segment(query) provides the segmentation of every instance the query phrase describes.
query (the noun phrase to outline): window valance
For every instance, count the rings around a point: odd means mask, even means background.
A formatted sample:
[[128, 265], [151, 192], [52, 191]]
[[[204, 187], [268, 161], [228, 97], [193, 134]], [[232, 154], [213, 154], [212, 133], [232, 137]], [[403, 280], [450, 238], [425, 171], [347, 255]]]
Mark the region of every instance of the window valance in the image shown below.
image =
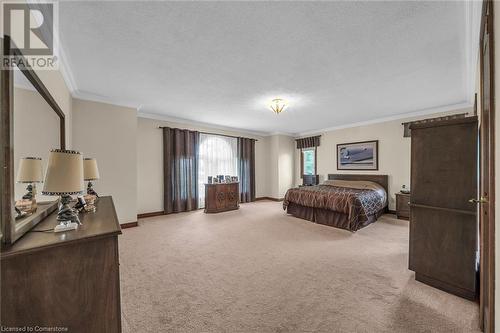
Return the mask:
[[320, 137], [322, 136], [314, 136], [312, 137], [308, 137], [304, 138], [296, 139], [297, 147], [297, 149], [308, 148], [310, 148], [320, 146]]

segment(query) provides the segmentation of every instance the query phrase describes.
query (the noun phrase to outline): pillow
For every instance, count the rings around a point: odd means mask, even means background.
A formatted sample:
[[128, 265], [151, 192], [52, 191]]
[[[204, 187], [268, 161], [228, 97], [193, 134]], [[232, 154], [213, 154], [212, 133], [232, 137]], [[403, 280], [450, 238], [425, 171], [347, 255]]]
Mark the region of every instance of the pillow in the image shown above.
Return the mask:
[[323, 184], [326, 185], [332, 186], [345, 187], [359, 189], [373, 189], [374, 185], [376, 187], [380, 187], [380, 185], [376, 183], [370, 181], [344, 180], [325, 180]]

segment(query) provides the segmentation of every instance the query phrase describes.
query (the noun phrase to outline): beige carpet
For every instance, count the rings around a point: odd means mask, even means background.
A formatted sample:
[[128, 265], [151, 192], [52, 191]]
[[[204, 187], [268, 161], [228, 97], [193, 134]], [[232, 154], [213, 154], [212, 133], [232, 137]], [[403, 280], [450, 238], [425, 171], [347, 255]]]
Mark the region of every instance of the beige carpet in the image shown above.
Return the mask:
[[262, 202], [241, 205], [241, 210], [211, 215], [199, 211], [141, 220], [139, 227], [124, 230], [120, 240], [122, 304], [124, 332], [411, 332], [476, 332], [478, 324], [478, 305], [414, 281], [413, 273], [407, 269], [408, 253], [408, 223], [387, 215], [374, 224], [354, 233], [316, 224], [285, 215], [279, 202]]

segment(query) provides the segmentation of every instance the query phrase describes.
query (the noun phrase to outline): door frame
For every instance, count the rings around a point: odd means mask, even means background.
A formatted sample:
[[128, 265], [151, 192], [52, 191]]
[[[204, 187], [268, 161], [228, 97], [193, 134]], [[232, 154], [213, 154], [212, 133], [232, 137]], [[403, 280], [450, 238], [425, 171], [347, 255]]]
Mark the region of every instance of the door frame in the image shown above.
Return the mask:
[[[484, 44], [485, 38], [488, 38], [489, 75], [489, 113], [482, 112], [484, 105], [481, 101], [481, 108], [479, 129], [480, 137], [480, 151], [488, 154], [488, 160], [485, 164], [485, 156], [481, 153], [480, 160], [479, 176], [480, 196], [487, 197], [486, 211], [481, 207], [479, 216], [487, 215], [486, 219], [479, 217], [480, 239], [480, 281], [479, 285], [480, 315], [480, 322], [481, 328], [484, 332], [493, 333], [495, 330], [495, 278], [495, 93], [494, 74], [495, 72], [493, 11], [494, 1], [490, 0], [484, 0], [482, 10], [479, 48], [480, 70], [480, 93], [482, 102], [484, 93]], [[483, 167], [488, 176], [487, 188], [484, 188], [482, 183]], [[483, 129], [483, 124], [486, 124], [488, 131], [486, 136]], [[485, 143], [483, 136], [489, 141]], [[487, 267], [487, 272], [483, 271]]]

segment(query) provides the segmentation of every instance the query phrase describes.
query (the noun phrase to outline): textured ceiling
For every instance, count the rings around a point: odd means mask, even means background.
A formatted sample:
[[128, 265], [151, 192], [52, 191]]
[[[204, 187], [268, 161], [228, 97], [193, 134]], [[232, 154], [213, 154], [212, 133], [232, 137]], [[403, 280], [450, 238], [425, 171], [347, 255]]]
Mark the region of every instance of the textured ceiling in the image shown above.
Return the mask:
[[[67, 59], [79, 95], [137, 107], [142, 112], [261, 132], [299, 133], [418, 111], [424, 109], [467, 102], [465, 3], [452, 1], [432, 2], [395, 2], [60, 2], [60, 32]], [[266, 106], [266, 100], [281, 96], [290, 100], [290, 109], [279, 115], [273, 114]]]

